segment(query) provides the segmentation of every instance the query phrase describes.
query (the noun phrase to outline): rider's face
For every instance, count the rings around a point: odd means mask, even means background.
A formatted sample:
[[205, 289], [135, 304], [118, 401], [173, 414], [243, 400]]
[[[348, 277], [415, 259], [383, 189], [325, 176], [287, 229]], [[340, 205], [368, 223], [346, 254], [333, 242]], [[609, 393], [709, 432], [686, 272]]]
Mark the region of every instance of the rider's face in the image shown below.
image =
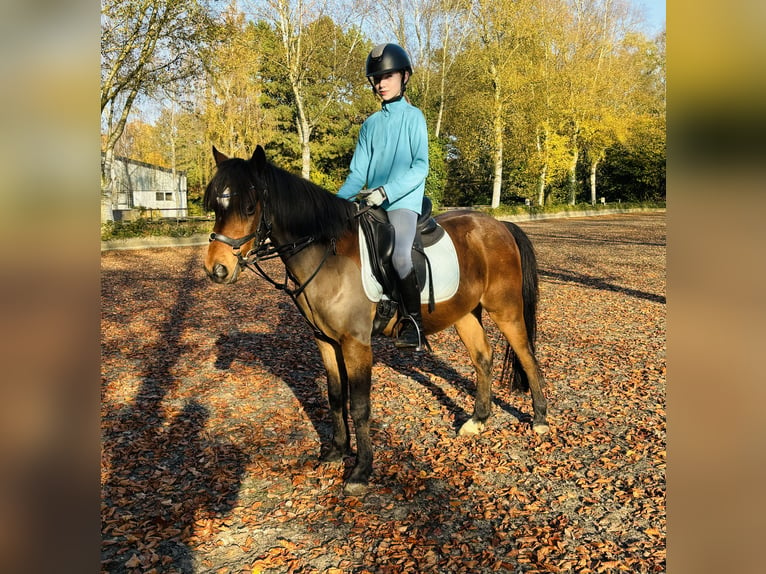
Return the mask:
[[391, 72], [380, 75], [373, 76], [373, 84], [376, 91], [381, 97], [384, 100], [389, 100], [398, 96], [401, 94], [403, 76], [403, 72]]

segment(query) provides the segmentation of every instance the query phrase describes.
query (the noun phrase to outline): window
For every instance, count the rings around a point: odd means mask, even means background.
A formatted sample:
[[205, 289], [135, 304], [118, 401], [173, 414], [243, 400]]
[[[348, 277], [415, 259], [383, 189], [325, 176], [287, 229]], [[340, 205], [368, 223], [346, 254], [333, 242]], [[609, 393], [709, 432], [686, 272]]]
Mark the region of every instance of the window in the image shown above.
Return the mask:
[[172, 201], [173, 199], [173, 193], [171, 192], [156, 192], [155, 195], [155, 200], [158, 201]]

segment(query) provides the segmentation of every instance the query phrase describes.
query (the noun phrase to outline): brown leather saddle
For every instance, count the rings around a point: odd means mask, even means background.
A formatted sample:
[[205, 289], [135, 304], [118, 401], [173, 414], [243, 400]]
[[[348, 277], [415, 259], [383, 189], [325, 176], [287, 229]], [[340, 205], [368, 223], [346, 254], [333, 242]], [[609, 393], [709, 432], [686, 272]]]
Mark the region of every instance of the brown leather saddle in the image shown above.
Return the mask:
[[[379, 207], [364, 209], [360, 214], [360, 229], [366, 240], [373, 274], [380, 284], [387, 299], [383, 298], [378, 302], [376, 315], [373, 326], [373, 335], [380, 333], [394, 316], [397, 310], [399, 297], [397, 286], [397, 275], [392, 263], [395, 230], [389, 221], [386, 211]], [[425, 249], [439, 241], [446, 231], [432, 218], [432, 201], [424, 195], [421, 213], [418, 219], [416, 236], [413, 245], [412, 258], [421, 293], [428, 282], [428, 311], [433, 311], [434, 301], [433, 276]]]

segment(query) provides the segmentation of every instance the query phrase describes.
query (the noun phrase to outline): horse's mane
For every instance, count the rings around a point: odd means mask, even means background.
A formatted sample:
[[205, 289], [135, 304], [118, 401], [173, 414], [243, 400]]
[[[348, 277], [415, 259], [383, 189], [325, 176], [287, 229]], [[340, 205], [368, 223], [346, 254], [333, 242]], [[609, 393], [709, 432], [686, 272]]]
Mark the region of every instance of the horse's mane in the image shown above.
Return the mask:
[[356, 227], [356, 208], [354, 204], [333, 194], [316, 184], [266, 161], [257, 168], [249, 161], [234, 157], [219, 164], [216, 174], [206, 189], [203, 202], [206, 209], [220, 214], [224, 211], [217, 200], [223, 190], [227, 187], [233, 192], [228, 210], [237, 209], [243, 218], [251, 217], [253, 209], [257, 202], [264, 201], [273, 224], [296, 237], [313, 237], [321, 243], [339, 238]]

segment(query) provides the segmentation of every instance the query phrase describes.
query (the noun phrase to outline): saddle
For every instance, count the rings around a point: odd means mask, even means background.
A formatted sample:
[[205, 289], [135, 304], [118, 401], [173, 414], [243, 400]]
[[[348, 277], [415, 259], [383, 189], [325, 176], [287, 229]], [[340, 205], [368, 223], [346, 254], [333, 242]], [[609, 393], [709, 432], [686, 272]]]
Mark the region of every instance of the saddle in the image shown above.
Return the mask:
[[[371, 207], [360, 214], [360, 230], [364, 234], [368, 248], [372, 271], [388, 299], [382, 299], [378, 302], [376, 315], [373, 326], [373, 335], [380, 334], [396, 313], [399, 299], [397, 284], [397, 275], [392, 263], [395, 230], [389, 221], [386, 211], [379, 207]], [[417, 224], [417, 229], [412, 251], [413, 264], [421, 291], [424, 289], [427, 277], [429, 292], [428, 302], [429, 313], [434, 309], [434, 297], [433, 276], [425, 249], [439, 241], [446, 231], [432, 218], [432, 201], [424, 195], [421, 212]]]

